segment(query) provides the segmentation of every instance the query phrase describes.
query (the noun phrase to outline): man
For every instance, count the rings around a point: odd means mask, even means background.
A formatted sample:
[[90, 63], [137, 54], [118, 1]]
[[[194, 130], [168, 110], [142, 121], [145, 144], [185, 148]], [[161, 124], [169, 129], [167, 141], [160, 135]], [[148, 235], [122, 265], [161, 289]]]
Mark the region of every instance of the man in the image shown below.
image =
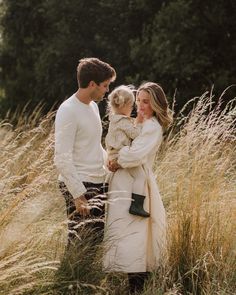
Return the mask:
[[103, 198], [104, 192], [104, 183], [106, 171], [104, 167], [105, 153], [101, 144], [102, 128], [101, 121], [97, 104], [109, 90], [110, 83], [116, 79], [116, 71], [108, 64], [96, 58], [85, 58], [80, 60], [77, 69], [78, 91], [62, 103], [57, 112], [55, 123], [55, 156], [54, 161], [59, 173], [60, 188], [65, 198], [67, 210], [69, 232], [68, 236], [69, 244], [76, 239], [74, 238], [78, 235], [81, 221], [85, 222], [88, 217], [94, 221], [89, 226], [100, 232], [101, 237], [103, 234], [104, 223], [102, 219], [104, 216], [104, 202]]

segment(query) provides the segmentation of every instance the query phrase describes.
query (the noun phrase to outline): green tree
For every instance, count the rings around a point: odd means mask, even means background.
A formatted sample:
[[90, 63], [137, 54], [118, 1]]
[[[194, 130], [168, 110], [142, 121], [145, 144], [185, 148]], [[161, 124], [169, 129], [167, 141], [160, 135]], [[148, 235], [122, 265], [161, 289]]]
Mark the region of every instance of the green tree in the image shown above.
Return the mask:
[[228, 0], [211, 1], [195, 0], [176, 0], [162, 5], [162, 8], [156, 14], [153, 20], [152, 24], [145, 26], [142, 37], [131, 41], [133, 45], [131, 55], [132, 61], [139, 61], [139, 65], [136, 64], [139, 75], [138, 80], [144, 80], [148, 79], [152, 80], [159, 81], [172, 96], [176, 88], [177, 90], [177, 101], [179, 107], [183, 104], [190, 98], [196, 95], [200, 95], [203, 91], [208, 90], [215, 84], [215, 90], [218, 94], [231, 84], [235, 83], [236, 69], [233, 62], [236, 58], [236, 40], [235, 36], [236, 18], [236, 2]]
[[[144, 4], [148, 1], [132, 0], [120, 0], [112, 1], [108, 0], [92, 1], [80, 0], [79, 2], [75, 0], [65, 1], [59, 3], [55, 0], [51, 0], [50, 3], [46, 3], [46, 17], [50, 22], [47, 38], [44, 42], [43, 50], [39, 58], [38, 66], [36, 67], [37, 73], [37, 86], [38, 92], [37, 97], [41, 96], [47, 98], [52, 103], [56, 100], [59, 102], [76, 90], [77, 85], [75, 71], [78, 60], [86, 56], [96, 56], [112, 64], [115, 68], [117, 72], [117, 79], [114, 85], [129, 82], [129, 77], [135, 74], [133, 66], [130, 60], [130, 53], [131, 49], [130, 38], [141, 36], [143, 24], [149, 19], [150, 11], [149, 7]], [[151, 6], [161, 1], [157, 1], [149, 0]]]
[[35, 68], [42, 44], [42, 41], [45, 36], [47, 23], [44, 14], [43, 5], [42, 7], [43, 0], [21, 1], [3, 0], [2, 7], [4, 10], [2, 21], [2, 27], [4, 28], [2, 34], [3, 41], [1, 45], [1, 57], [0, 61], [1, 67], [1, 82], [0, 87], [5, 90], [6, 98], [1, 104], [2, 111], [10, 107], [15, 108], [20, 105], [24, 105], [27, 101], [31, 100], [33, 103], [37, 100], [35, 96], [35, 83], [36, 79], [34, 73]]
[[172, 97], [176, 88], [178, 107], [185, 103], [190, 97], [200, 94], [214, 84], [217, 92], [221, 92], [225, 88], [235, 82], [235, 71], [234, 63], [236, 52], [236, 41], [235, 30], [236, 22], [234, 1], [226, 0], [213, 1], [193, 0], [95, 0], [67, 0], [63, 1], [49, 0], [3, 0], [4, 13], [1, 22], [2, 31], [1, 55], [0, 59], [1, 79], [0, 88], [4, 90], [5, 98], [0, 105], [0, 114], [10, 108], [22, 107], [30, 100], [32, 107], [40, 101], [44, 101], [48, 109], [54, 105], [58, 104], [76, 90], [77, 86], [76, 77], [76, 66], [79, 59], [88, 56], [96, 56], [112, 64], [117, 69], [117, 79], [114, 85], [125, 83], [132, 83], [138, 86], [143, 80], [153, 80], [161, 83], [168, 94]]
[[[118, 76], [116, 84], [126, 83], [135, 72], [130, 61], [130, 39], [141, 35], [143, 24], [149, 19], [150, 9], [144, 3], [156, 6], [155, 1], [133, 0], [128, 1], [124, 0], [117, 1], [102, 0], [98, 1], [74, 0], [60, 1], [52, 0], [48, 1], [42, 0], [36, 4], [30, 1], [22, 0], [20, 4], [11, 0], [4, 0], [5, 6], [5, 14], [2, 21], [4, 28], [4, 34], [1, 58], [1, 67], [3, 73], [2, 86], [5, 90], [6, 96], [5, 104], [13, 109], [18, 105], [22, 106], [31, 99], [35, 103], [43, 100], [49, 108], [55, 103], [60, 102], [71, 94], [77, 88], [76, 75], [76, 66], [79, 59], [86, 56], [96, 56], [110, 63], [116, 68]], [[15, 69], [16, 61], [20, 66]], [[12, 17], [16, 10], [17, 14]]]

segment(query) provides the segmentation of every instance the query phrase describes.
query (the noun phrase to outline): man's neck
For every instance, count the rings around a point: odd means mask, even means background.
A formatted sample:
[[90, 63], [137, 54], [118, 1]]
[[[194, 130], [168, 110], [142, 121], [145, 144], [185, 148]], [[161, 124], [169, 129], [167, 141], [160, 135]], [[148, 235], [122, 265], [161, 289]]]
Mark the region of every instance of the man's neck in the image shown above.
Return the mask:
[[89, 104], [92, 100], [89, 93], [88, 93], [87, 89], [83, 89], [79, 88], [76, 93], [76, 95], [75, 93], [77, 99], [81, 102], [85, 104]]

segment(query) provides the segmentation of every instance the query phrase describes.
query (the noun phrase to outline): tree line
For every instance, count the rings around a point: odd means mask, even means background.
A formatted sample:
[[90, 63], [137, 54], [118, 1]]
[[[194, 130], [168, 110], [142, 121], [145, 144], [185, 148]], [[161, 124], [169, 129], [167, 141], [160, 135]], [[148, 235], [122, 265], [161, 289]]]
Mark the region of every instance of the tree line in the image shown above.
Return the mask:
[[[213, 85], [215, 93], [220, 93], [228, 86], [236, 83], [236, 68], [234, 62], [236, 58], [236, 2], [232, 0], [205, 1], [201, 0], [69, 0], [62, 1], [52, 0], [2, 0], [0, 5], [1, 13], [0, 72], [1, 73], [0, 92], [0, 115], [4, 114], [8, 109], [14, 110], [24, 107], [28, 101], [31, 108], [42, 101], [45, 106], [45, 112], [56, 106], [77, 89], [76, 72], [76, 66], [80, 58], [94, 56], [110, 63], [117, 70], [117, 79], [112, 87], [121, 84], [132, 84], [137, 86], [144, 81], [150, 80], [158, 82], [162, 85], [170, 100], [175, 96], [177, 111], [191, 98], [211, 89]], [[227, 93], [226, 100], [236, 95], [233, 87]]]

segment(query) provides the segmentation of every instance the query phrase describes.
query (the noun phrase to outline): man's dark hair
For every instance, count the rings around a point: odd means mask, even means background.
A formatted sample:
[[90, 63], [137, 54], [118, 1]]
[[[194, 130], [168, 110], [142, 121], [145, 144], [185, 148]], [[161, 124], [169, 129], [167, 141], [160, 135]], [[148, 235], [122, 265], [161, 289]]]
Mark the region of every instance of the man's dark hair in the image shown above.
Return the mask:
[[77, 69], [77, 74], [78, 86], [82, 88], [86, 88], [89, 84], [90, 81], [94, 81], [95, 83], [99, 85], [100, 83], [110, 79], [113, 81], [116, 79], [116, 73], [113, 67], [112, 67], [107, 63], [102, 61], [97, 58], [84, 58], [79, 61], [79, 63]]

